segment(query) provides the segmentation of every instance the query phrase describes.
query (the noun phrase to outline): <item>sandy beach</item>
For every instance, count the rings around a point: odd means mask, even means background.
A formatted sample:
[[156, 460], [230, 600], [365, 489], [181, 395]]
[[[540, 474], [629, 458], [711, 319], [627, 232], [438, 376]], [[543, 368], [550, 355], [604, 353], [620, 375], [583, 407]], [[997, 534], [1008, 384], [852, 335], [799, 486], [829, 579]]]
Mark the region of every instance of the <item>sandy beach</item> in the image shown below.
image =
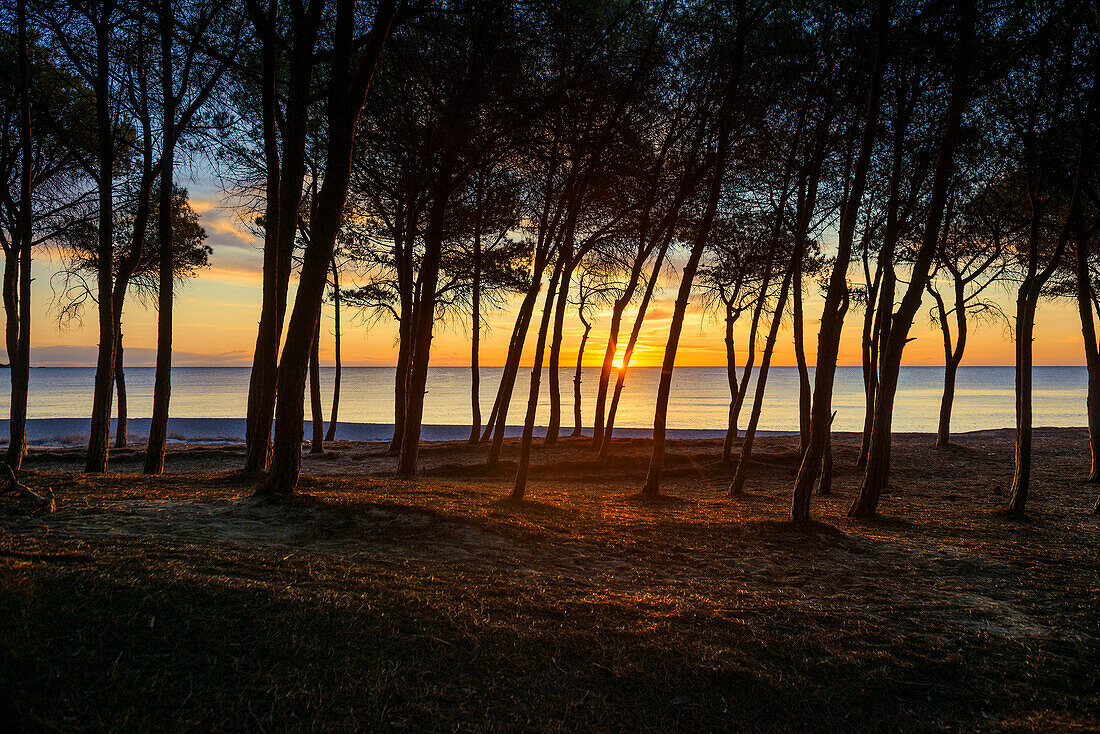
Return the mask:
[[142, 478], [140, 451], [115, 451], [108, 476], [82, 476], [80, 449], [35, 450], [27, 459], [24, 482], [56, 493], [57, 512], [40, 515], [10, 494], [0, 498], [0, 716], [8, 730], [540, 730], [1018, 730], [1091, 731], [1100, 727], [1100, 519], [1089, 515], [1097, 489], [1076, 479], [1087, 471], [1087, 435], [1081, 428], [1037, 431], [1035, 490], [1026, 520], [1001, 515], [1012, 475], [1012, 431], [961, 434], [951, 449], [933, 449], [931, 435], [897, 435], [891, 488], [878, 520], [854, 521], [844, 517], [858, 484], [856, 435], [838, 434], [835, 493], [814, 499], [815, 525], [795, 528], [785, 523], [797, 438], [763, 437], [745, 496], [725, 497], [729, 475], [716, 440], [671, 442], [664, 501], [642, 504], [635, 495], [645, 473], [649, 441], [620, 439], [609, 462], [596, 462], [583, 439], [536, 447], [527, 504], [503, 504], [512, 472], [486, 473], [483, 448], [448, 442], [424, 444], [422, 477], [402, 483], [391, 478], [393, 459], [381, 444], [336, 441], [321, 456], [306, 455], [300, 493], [288, 504], [263, 504], [249, 497], [251, 482], [235, 473], [243, 450], [235, 445], [173, 447], [164, 478]]

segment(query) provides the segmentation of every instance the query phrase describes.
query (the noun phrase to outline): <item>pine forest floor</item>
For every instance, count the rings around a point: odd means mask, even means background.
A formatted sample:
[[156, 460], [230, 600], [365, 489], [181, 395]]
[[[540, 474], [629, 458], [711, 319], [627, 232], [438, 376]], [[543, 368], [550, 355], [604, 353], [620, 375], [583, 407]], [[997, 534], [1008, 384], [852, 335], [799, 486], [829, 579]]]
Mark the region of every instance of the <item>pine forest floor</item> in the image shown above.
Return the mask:
[[[321, 456], [306, 455], [299, 496], [287, 504], [265, 504], [249, 498], [250, 483], [239, 475], [241, 446], [172, 446], [165, 477], [142, 477], [140, 450], [116, 450], [108, 476], [84, 476], [81, 450], [33, 448], [20, 479], [57, 496], [57, 512], [41, 515], [10, 493], [0, 498], [0, 730], [7, 731], [869, 731], [1100, 731], [1100, 519], [1090, 515], [1098, 487], [1080, 481], [1087, 469], [1087, 436], [1083, 429], [1042, 429], [1036, 435], [1034, 489], [1025, 520], [1002, 515], [1012, 476], [1012, 431], [961, 434], [952, 448], [934, 449], [930, 435], [896, 436], [892, 487], [874, 521], [845, 518], [859, 481], [856, 435], [837, 435], [835, 493], [813, 499], [814, 525], [796, 528], [785, 523], [798, 439], [759, 439], [746, 495], [728, 499], [719, 441], [672, 441], [661, 503], [642, 503], [637, 495], [648, 461], [648, 440], [618, 440], [607, 463], [596, 460], [583, 438], [536, 448], [526, 504], [500, 503], [511, 487], [511, 471], [485, 472], [486, 447], [441, 442], [422, 447], [423, 476], [411, 482], [392, 479], [393, 456], [378, 444], [333, 442]], [[509, 441], [504, 459], [514, 461], [517, 445]]]

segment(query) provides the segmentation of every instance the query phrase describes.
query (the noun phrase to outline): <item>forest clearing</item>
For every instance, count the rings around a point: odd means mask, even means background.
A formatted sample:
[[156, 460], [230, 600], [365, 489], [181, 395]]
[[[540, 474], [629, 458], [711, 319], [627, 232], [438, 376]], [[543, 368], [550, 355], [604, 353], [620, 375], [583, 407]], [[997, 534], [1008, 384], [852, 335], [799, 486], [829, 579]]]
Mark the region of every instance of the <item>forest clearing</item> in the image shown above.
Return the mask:
[[797, 467], [797, 436], [760, 438], [744, 496], [727, 497], [729, 467], [721, 464], [721, 441], [670, 441], [663, 497], [645, 502], [636, 493], [645, 477], [650, 440], [617, 440], [608, 461], [596, 461], [582, 438], [535, 446], [526, 502], [506, 503], [518, 442], [506, 442], [502, 465], [493, 474], [471, 461], [465, 442], [424, 444], [422, 477], [395, 481], [385, 444], [333, 442], [322, 456], [305, 455], [300, 492], [292, 502], [261, 503], [238, 472], [241, 446], [191, 446], [173, 453], [163, 478], [140, 476], [141, 453], [115, 452], [118, 474], [81, 475], [79, 450], [40, 450], [28, 457], [24, 482], [56, 493], [57, 512], [39, 515], [11, 494], [0, 500], [0, 725], [13, 730], [409, 730], [413, 731], [738, 730], [880, 731], [884, 730], [1093, 731], [1100, 727], [1100, 553], [1090, 485], [1076, 479], [1088, 469], [1084, 428], [1036, 431], [1034, 498], [1026, 519], [1002, 513], [1013, 472], [1011, 430], [962, 434], [951, 448], [934, 449], [931, 435], [898, 435], [891, 487], [875, 520], [845, 517], [857, 484], [858, 434], [835, 435], [836, 473], [832, 495], [813, 497], [818, 523], [788, 524], [790, 478]]

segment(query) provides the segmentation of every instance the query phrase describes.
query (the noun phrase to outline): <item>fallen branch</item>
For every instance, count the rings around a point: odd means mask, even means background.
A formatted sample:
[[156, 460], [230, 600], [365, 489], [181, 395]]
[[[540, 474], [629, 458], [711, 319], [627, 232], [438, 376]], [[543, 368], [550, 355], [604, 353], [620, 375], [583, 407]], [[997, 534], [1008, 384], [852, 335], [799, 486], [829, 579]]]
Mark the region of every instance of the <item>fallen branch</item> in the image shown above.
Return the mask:
[[45, 496], [36, 492], [18, 481], [12, 468], [6, 463], [0, 462], [0, 471], [7, 479], [8, 485], [0, 490], [0, 494], [10, 491], [15, 492], [25, 499], [34, 503], [45, 512], [52, 512], [56, 509], [53, 491], [46, 487]]

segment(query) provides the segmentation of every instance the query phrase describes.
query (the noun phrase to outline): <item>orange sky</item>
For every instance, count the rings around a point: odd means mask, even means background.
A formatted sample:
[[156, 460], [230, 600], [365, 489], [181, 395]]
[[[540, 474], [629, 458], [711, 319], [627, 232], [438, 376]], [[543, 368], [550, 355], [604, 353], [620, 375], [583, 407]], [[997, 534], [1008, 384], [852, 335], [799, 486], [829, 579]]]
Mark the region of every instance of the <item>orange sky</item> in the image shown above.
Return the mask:
[[[196, 197], [193, 202], [213, 246], [212, 267], [183, 289], [176, 302], [175, 364], [210, 365], [250, 365], [259, 313], [261, 253], [257, 244], [232, 215], [216, 210], [209, 201]], [[51, 306], [53, 266], [42, 253], [35, 265], [32, 363], [39, 366], [94, 365], [97, 339], [94, 313], [86, 313], [82, 323], [60, 328]], [[1069, 302], [1043, 304], [1040, 308], [1035, 349], [1036, 365], [1077, 365], [1083, 363], [1080, 332], [1075, 309]], [[344, 363], [351, 365], [393, 365], [396, 359], [396, 328], [389, 318], [370, 320], [346, 311], [343, 320]], [[721, 325], [695, 307], [684, 325], [677, 365], [723, 365], [725, 359]], [[125, 312], [124, 331], [127, 365], [152, 365], [155, 346], [155, 313], [131, 299]], [[632, 364], [653, 366], [661, 362], [675, 290], [666, 286], [652, 305]], [[964, 365], [1012, 365], [1013, 344], [1004, 324], [982, 323], [971, 334]], [[917, 318], [906, 354], [906, 365], [943, 365], [942, 341], [938, 329], [930, 324], [925, 307]], [[465, 324], [455, 323], [437, 327], [431, 362], [438, 365], [469, 365], [469, 337]], [[512, 326], [512, 308], [485, 313], [481, 364], [498, 365], [503, 363]], [[840, 356], [840, 364], [859, 365], [860, 313], [853, 311], [848, 316]], [[821, 302], [815, 286], [806, 300], [808, 357], [813, 361]], [[606, 337], [607, 313], [597, 320], [585, 355], [585, 364], [595, 365], [601, 362]], [[582, 327], [578, 319], [566, 319], [563, 364], [574, 365]], [[321, 350], [322, 362], [332, 363], [332, 306], [325, 304]], [[773, 364], [788, 365], [795, 363], [788, 324], [784, 328]], [[1007, 308], [1012, 299], [1004, 293], [1000, 297]]]

